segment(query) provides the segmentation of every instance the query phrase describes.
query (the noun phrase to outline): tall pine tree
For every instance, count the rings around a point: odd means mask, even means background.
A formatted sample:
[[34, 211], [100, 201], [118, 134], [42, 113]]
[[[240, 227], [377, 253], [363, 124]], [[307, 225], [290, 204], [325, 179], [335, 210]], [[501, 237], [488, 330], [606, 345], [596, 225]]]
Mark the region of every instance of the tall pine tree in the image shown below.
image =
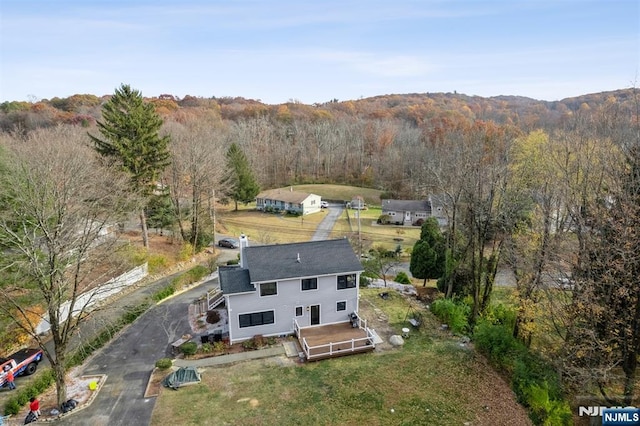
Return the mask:
[[238, 145], [233, 143], [228, 150], [226, 154], [227, 162], [227, 173], [223, 182], [226, 186], [224, 193], [228, 196], [235, 202], [235, 210], [237, 210], [238, 202], [247, 203], [254, 200], [260, 189], [249, 163], [244, 153]]
[[[152, 195], [158, 179], [164, 168], [169, 165], [168, 136], [160, 136], [159, 131], [163, 123], [162, 119], [156, 112], [153, 105], [145, 102], [140, 92], [133, 89], [128, 85], [122, 84], [115, 92], [112, 98], [103, 105], [102, 114], [103, 120], [97, 122], [100, 137], [89, 134], [99, 154], [110, 161], [121, 166], [130, 175], [133, 189], [142, 195], [146, 199]], [[144, 246], [148, 248], [148, 234], [144, 207], [140, 212], [141, 227]]]

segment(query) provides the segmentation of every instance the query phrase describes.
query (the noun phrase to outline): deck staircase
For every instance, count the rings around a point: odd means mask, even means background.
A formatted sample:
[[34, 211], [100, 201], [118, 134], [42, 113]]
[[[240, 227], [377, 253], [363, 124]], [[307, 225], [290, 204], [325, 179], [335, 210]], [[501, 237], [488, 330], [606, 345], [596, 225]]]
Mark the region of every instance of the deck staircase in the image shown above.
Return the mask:
[[219, 305], [224, 301], [224, 296], [222, 290], [218, 288], [215, 288], [207, 292], [207, 304], [208, 310], [211, 310], [215, 308]]

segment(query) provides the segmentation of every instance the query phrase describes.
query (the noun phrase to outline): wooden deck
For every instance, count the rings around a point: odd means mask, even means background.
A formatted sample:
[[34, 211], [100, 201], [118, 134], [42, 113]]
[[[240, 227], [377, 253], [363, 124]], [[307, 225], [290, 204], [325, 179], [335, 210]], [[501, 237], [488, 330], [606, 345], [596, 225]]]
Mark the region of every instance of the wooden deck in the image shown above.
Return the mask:
[[366, 327], [352, 327], [351, 321], [343, 323], [320, 326], [300, 328], [296, 328], [298, 339], [307, 359], [312, 361], [370, 351], [374, 349], [373, 336]]

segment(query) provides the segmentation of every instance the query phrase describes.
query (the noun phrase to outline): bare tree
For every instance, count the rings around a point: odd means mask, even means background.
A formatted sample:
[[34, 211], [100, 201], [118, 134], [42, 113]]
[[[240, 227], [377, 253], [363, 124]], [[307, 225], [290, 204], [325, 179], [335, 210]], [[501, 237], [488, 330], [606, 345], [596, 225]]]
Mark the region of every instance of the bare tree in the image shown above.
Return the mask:
[[[111, 233], [119, 219], [136, 207], [128, 195], [128, 178], [103, 166], [89, 147], [85, 132], [67, 126], [35, 131], [25, 139], [5, 138], [2, 144], [7, 154], [4, 162], [5, 170], [1, 175], [0, 194], [2, 201], [0, 211], [0, 246], [4, 252], [0, 262], [1, 273], [11, 278], [0, 289], [0, 309], [11, 318], [43, 349], [51, 364], [55, 376], [58, 404], [66, 400], [65, 367], [70, 339], [78, 328], [87, 310], [99, 296], [101, 284], [123, 265], [118, 256], [117, 239]], [[45, 338], [38, 333], [39, 316], [34, 314], [42, 311], [43, 307], [47, 315], [54, 347], [51, 353], [45, 345]]]
[[[178, 225], [183, 240], [190, 241], [195, 251], [214, 234], [213, 224], [213, 218], [208, 207], [214, 203], [215, 190], [218, 186], [223, 174], [225, 163], [223, 144], [225, 134], [221, 128], [189, 122], [184, 125], [174, 122], [166, 124], [166, 130], [172, 133], [172, 144], [170, 148], [172, 162], [168, 169], [168, 180], [172, 200], [178, 219]], [[188, 229], [183, 225], [185, 220], [189, 221], [190, 225]]]

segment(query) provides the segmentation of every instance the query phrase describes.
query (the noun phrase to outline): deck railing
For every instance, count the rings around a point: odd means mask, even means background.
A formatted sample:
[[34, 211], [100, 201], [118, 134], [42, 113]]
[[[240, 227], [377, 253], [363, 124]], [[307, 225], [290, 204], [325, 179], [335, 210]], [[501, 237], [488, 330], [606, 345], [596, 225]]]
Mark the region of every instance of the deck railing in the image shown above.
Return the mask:
[[208, 291], [207, 294], [207, 304], [208, 310], [211, 310], [218, 306], [224, 299], [224, 295], [220, 288], [215, 288], [213, 289]]
[[301, 344], [302, 348], [307, 360], [311, 360], [347, 354], [348, 353], [359, 352], [375, 348], [374, 337], [373, 333], [366, 327], [366, 321], [358, 316], [358, 327], [366, 332], [366, 337], [322, 344], [313, 346], [310, 346], [304, 337], [301, 338], [301, 328], [296, 319], [294, 319], [294, 331]]

